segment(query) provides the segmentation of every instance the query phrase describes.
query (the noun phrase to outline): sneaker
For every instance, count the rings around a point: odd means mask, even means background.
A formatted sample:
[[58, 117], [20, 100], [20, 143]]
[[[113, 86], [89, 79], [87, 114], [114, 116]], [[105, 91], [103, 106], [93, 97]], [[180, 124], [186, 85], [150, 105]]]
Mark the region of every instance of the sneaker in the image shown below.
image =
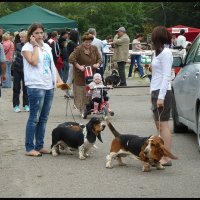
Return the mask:
[[30, 110], [29, 106], [27, 105], [24, 106], [24, 111], [29, 112]]
[[20, 106], [15, 106], [14, 108], [14, 112], [19, 113], [17, 112], [21, 112], [20, 108], [18, 107]]
[[128, 79], [132, 79], [132, 76], [129, 76]]
[[144, 74], [144, 75], [140, 77], [142, 79], [148, 76], [146, 75], [148, 74]]

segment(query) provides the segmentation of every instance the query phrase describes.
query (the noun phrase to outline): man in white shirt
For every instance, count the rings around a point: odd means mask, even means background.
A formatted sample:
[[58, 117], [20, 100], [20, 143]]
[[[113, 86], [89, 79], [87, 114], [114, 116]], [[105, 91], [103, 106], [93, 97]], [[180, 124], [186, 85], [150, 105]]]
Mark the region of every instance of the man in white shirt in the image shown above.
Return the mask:
[[180, 31], [180, 34], [177, 39], [177, 46], [183, 46], [181, 47], [185, 49], [180, 50], [183, 52], [183, 59], [185, 57], [186, 53], [186, 48], [185, 50], [186, 46], [186, 37], [184, 36], [185, 32], [184, 28], [183, 30], [182, 28]]
[[[91, 44], [97, 47], [98, 49], [99, 54], [100, 54], [102, 60], [103, 55], [103, 51], [104, 45], [102, 41], [100, 39], [96, 38], [97, 32], [96, 34], [96, 29], [94, 28], [89, 28], [88, 31], [91, 35], [92, 34], [94, 38]], [[96, 69], [95, 73], [100, 73], [102, 77], [103, 80], [103, 75], [104, 71], [103, 69], [103, 65], [102, 63], [98, 69]]]
[[107, 61], [109, 58], [109, 57], [105, 54], [110, 52], [113, 51], [112, 46], [110, 43], [111, 42], [113, 42], [113, 36], [112, 35], [108, 35], [106, 39], [102, 41], [104, 45], [103, 52], [103, 69], [105, 72]]
[[186, 48], [186, 37], [184, 36], [185, 32], [184, 28], [183, 30], [182, 28], [180, 31], [180, 34], [177, 39], [177, 46], [183, 46], [181, 47]]

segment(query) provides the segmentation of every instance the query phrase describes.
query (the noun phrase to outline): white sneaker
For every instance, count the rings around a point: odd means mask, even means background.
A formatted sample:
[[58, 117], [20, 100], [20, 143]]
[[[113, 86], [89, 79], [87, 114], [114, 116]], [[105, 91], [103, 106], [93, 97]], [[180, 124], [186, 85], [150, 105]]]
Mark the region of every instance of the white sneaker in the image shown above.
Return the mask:
[[24, 106], [24, 111], [29, 112], [30, 110], [29, 106], [27, 105]]
[[20, 108], [18, 107], [20, 106], [15, 106], [14, 108], [14, 112], [19, 113], [17, 112], [21, 112]]

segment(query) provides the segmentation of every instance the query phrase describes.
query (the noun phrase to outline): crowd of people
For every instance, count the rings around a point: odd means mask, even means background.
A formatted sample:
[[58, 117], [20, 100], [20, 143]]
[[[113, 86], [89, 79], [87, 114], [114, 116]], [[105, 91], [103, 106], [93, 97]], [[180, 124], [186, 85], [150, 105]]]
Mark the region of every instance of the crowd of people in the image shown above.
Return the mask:
[[[103, 85], [104, 73], [106, 67], [107, 57], [104, 52], [114, 50], [113, 61], [117, 63], [117, 68], [121, 81], [119, 86], [127, 86], [125, 69], [129, 55], [129, 47], [130, 39], [125, 28], [123, 27], [118, 28], [114, 37], [110, 35], [103, 41], [97, 38], [97, 33], [95, 28], [90, 28], [82, 35], [81, 40], [77, 30], [64, 31], [59, 34], [56, 30], [49, 34], [45, 34], [43, 25], [38, 23], [33, 23], [28, 30], [23, 30], [15, 34], [14, 39], [9, 32], [4, 33], [0, 28], [0, 58], [1, 68], [0, 79], [2, 87], [8, 88], [12, 88], [11, 71], [11, 66], [13, 66], [13, 104], [14, 112], [20, 112], [20, 102], [19, 98], [21, 87], [23, 92], [23, 106], [25, 111], [29, 112], [29, 115], [26, 126], [25, 143], [26, 155], [33, 156], [39, 156], [50, 152], [44, 148], [44, 139], [46, 126], [54, 95], [54, 89], [58, 83], [66, 83], [71, 86], [71, 90], [68, 91], [70, 96], [74, 98], [74, 103], [83, 118], [83, 111], [90, 100], [90, 96], [86, 95], [85, 84], [85, 67], [90, 66], [94, 75], [94, 82], [89, 86], [99, 85]], [[164, 139], [166, 147], [170, 150], [172, 140], [168, 122], [170, 117], [170, 109], [172, 97], [171, 88], [171, 71], [173, 59], [172, 52], [168, 49], [171, 47], [181, 46], [186, 49], [184, 33], [181, 29], [180, 35], [177, 39], [169, 33], [165, 27], [158, 26], [153, 29], [152, 36], [152, 43], [155, 53], [152, 62], [152, 74], [150, 87], [152, 108], [155, 124], [160, 136]], [[128, 77], [132, 77], [133, 67], [136, 61], [139, 71], [140, 77], [144, 79], [145, 75], [141, 63], [141, 55], [133, 55], [131, 57], [131, 63], [129, 69]], [[137, 34], [132, 42], [132, 50], [138, 52], [142, 51], [141, 42], [144, 38], [144, 34]], [[93, 94], [92, 99], [94, 103], [94, 113], [98, 112], [97, 108], [99, 103], [98, 94]], [[171, 161], [164, 157], [161, 161], [163, 165], [171, 165]], [[110, 111], [107, 97], [106, 102]]]

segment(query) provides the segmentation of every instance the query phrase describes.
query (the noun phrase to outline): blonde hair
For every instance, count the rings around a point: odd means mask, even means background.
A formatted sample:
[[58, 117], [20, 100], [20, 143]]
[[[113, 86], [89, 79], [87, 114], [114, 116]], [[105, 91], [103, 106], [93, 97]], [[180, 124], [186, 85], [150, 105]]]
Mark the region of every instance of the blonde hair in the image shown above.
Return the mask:
[[21, 36], [25, 36], [26, 37], [27, 35], [27, 31], [24, 30], [19, 33], [20, 38]]
[[20, 33], [17, 31], [14, 32], [14, 37], [18, 34]]
[[10, 33], [9, 32], [5, 32], [2, 37], [3, 40], [5, 41], [10, 39]]

